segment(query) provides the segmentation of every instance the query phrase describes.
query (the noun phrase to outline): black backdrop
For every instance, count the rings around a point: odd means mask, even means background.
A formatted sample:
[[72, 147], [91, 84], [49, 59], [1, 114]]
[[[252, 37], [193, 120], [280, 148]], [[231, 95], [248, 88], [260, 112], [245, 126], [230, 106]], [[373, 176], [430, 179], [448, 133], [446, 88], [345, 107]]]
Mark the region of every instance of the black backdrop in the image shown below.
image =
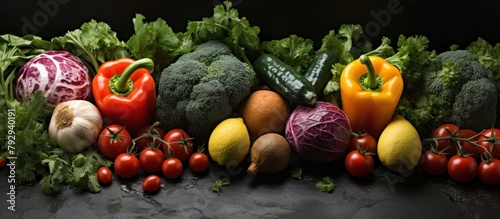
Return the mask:
[[[468, 4], [449, 3], [436, 1], [398, 0], [363, 1], [359, 0], [327, 1], [329, 0], [313, 1], [255, 0], [234, 0], [234, 4], [242, 16], [247, 17], [252, 24], [261, 27], [261, 40], [278, 39], [294, 34], [313, 39], [318, 46], [321, 39], [331, 29], [337, 30], [340, 25], [346, 23], [361, 24], [374, 44], [378, 44], [381, 36], [391, 37], [394, 46], [398, 35], [426, 35], [430, 40], [430, 47], [439, 51], [448, 49], [451, 44], [466, 45], [480, 36], [493, 43], [500, 42], [499, 28], [500, 24], [500, 14], [492, 1], [478, 0], [465, 2]], [[108, 23], [121, 39], [127, 39], [133, 33], [132, 20], [136, 12], [145, 15], [147, 20], [162, 18], [177, 32], [184, 31], [188, 20], [198, 20], [205, 16], [211, 16], [214, 5], [222, 0], [130, 0], [126, 1], [104, 0], [17, 0], [15, 1], [3, 1], [1, 6], [0, 34], [10, 33], [18, 35], [35, 34], [45, 38], [63, 35], [66, 31], [76, 29], [84, 22], [94, 19]]]

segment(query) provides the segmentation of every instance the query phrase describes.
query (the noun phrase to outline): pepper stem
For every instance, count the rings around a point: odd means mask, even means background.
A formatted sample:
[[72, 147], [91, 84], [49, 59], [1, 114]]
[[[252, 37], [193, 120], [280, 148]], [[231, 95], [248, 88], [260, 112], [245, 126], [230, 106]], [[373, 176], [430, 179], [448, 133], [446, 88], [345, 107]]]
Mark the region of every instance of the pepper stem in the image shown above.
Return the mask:
[[133, 83], [130, 79], [130, 76], [137, 70], [141, 68], [145, 68], [151, 71], [154, 69], [154, 62], [149, 58], [144, 58], [135, 61], [128, 66], [127, 67], [122, 73], [121, 75], [117, 75], [113, 76], [110, 80], [110, 87], [111, 91], [115, 94], [124, 96], [131, 92], [133, 89]]
[[361, 64], [367, 65], [366, 66], [368, 70], [369, 71], [360, 78], [360, 83], [365, 90], [374, 91], [379, 91], [381, 88], [383, 83], [381, 79], [375, 72], [374, 66], [368, 56], [362, 54], [359, 58]]

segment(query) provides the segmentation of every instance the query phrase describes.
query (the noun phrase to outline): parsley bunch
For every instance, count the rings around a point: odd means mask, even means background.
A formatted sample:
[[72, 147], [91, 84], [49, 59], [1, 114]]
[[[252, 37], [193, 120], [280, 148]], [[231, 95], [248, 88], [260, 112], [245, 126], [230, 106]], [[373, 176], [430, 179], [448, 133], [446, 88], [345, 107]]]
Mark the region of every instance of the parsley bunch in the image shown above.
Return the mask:
[[235, 9], [230, 1], [224, 1], [224, 5], [217, 5], [214, 9], [213, 16], [204, 18], [200, 21], [189, 21], [187, 25], [187, 31], [183, 34], [193, 40], [193, 42], [197, 45], [210, 40], [218, 40], [224, 43], [230, 47], [234, 55], [243, 61], [251, 65], [248, 55], [256, 54], [259, 50], [260, 44], [260, 39], [258, 35], [261, 32], [259, 27], [250, 25], [249, 21], [244, 17], [239, 18], [239, 12]]

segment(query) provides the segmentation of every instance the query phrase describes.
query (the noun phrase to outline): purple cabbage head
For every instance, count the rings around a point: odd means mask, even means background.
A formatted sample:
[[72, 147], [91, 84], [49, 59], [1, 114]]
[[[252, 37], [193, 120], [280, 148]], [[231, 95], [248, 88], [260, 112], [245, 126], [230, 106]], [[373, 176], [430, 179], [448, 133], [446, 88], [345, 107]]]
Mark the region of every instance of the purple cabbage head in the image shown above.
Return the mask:
[[49, 104], [56, 105], [67, 100], [82, 99], [88, 99], [91, 93], [91, 79], [88, 68], [84, 64], [78, 57], [66, 51], [47, 51], [30, 59], [20, 70], [16, 83], [16, 94], [19, 101], [24, 102], [29, 99], [30, 95], [39, 90], [43, 92], [46, 99]]
[[291, 114], [287, 122], [286, 127], [285, 135], [291, 146], [298, 154], [300, 158], [306, 161], [317, 163], [324, 163], [332, 161], [340, 157], [346, 149], [349, 143], [351, 136], [351, 127], [348, 119], [345, 113], [338, 107], [330, 103], [322, 101], [317, 101], [315, 107], [298, 106]]

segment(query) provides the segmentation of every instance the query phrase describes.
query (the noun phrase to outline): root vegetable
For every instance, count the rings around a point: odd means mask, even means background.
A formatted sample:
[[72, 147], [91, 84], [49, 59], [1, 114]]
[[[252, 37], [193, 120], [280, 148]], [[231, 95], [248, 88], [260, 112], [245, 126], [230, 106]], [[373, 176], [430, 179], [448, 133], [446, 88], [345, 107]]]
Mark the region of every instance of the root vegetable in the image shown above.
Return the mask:
[[258, 172], [265, 173], [271, 173], [269, 174], [277, 173], [285, 169], [289, 165], [291, 157], [291, 150], [290, 145], [286, 139], [286, 138], [279, 134], [275, 133], [269, 133], [261, 136], [254, 142], [250, 151], [251, 162], [252, 162], [247, 171], [250, 176], [256, 176]]

